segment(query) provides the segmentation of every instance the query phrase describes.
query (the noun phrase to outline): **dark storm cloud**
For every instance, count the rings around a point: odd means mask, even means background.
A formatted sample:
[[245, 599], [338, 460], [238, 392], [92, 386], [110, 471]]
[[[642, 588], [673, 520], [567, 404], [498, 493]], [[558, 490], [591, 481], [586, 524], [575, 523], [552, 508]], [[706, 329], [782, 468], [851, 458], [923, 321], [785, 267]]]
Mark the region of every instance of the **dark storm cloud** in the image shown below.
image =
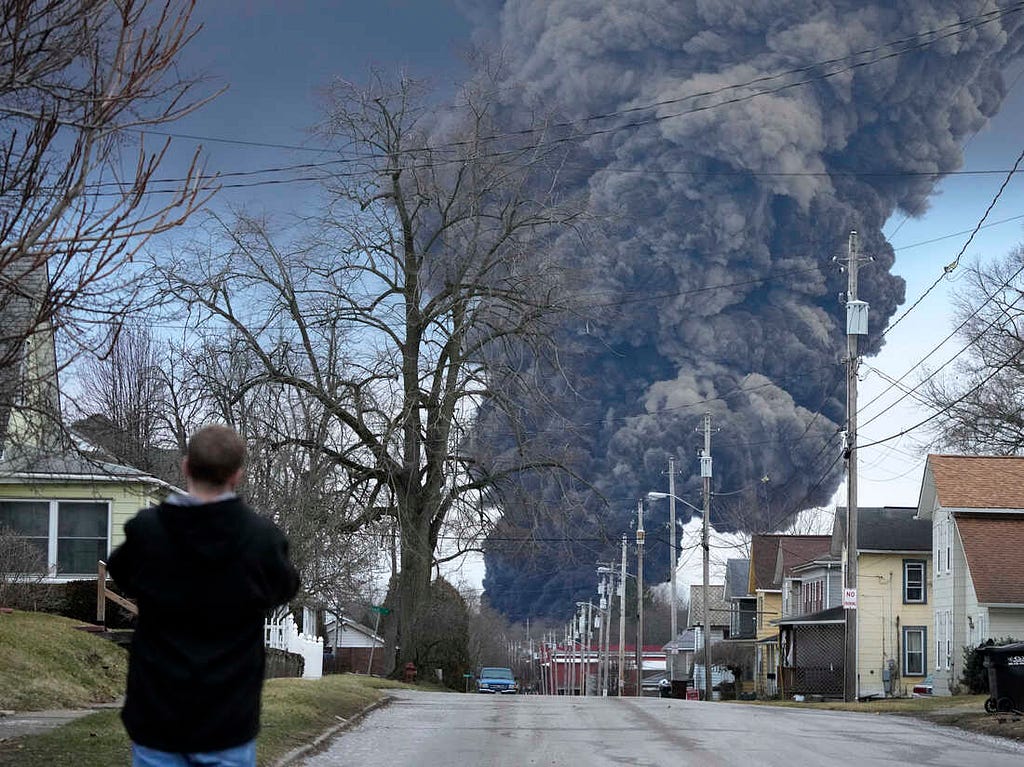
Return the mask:
[[[960, 167], [963, 143], [997, 111], [1005, 92], [1003, 69], [1021, 52], [1023, 13], [1017, 11], [967, 29], [950, 26], [999, 9], [997, 2], [841, 2], [509, 0], [476, 4], [480, 38], [498, 42], [517, 95], [506, 109], [553, 108], [572, 119], [661, 104], [617, 118], [621, 128], [585, 138], [586, 170], [578, 181], [606, 226], [601, 247], [567, 253], [602, 302], [585, 331], [566, 329], [581, 346], [573, 371], [588, 384], [578, 410], [590, 450], [589, 478], [607, 498], [635, 497], [663, 485], [667, 455], [681, 457], [681, 488], [697, 488], [694, 429], [705, 409], [715, 418], [716, 488], [747, 488], [766, 475], [772, 479], [761, 495], [765, 508], [792, 510], [828, 501], [838, 483], [843, 396], [844, 311], [836, 296], [846, 283], [830, 257], [844, 254], [848, 230], [859, 230], [863, 249], [877, 259], [861, 272], [860, 297], [871, 304], [871, 333], [861, 347], [868, 355], [880, 348], [880, 332], [904, 298], [904, 281], [891, 273], [894, 255], [881, 230], [894, 211], [920, 215], [939, 175]], [[487, 587], [497, 602], [530, 577], [528, 566], [498, 553], [489, 555]], [[741, 84], [875, 48], [877, 52], [736, 89]], [[720, 102], [810, 79], [808, 83], [731, 104]], [[609, 535], [616, 538], [626, 515], [609, 508]], [[614, 119], [583, 123], [582, 131], [617, 125]], [[958, 32], [942, 39], [915, 37], [937, 29]], [[883, 43], [912, 39], [896, 56]], [[520, 595], [509, 611], [528, 611]]]

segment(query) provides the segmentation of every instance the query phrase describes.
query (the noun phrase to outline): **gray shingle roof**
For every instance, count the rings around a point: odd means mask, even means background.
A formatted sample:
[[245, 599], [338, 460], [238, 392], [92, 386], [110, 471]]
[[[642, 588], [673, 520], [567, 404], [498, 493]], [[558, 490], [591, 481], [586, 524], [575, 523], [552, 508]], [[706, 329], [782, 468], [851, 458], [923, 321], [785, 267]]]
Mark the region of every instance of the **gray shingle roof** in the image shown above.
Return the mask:
[[[932, 520], [916, 519], [917, 507], [886, 507], [857, 508], [858, 527], [857, 534], [859, 551], [930, 551], [932, 547]], [[846, 507], [839, 507], [836, 515], [845, 538], [847, 511]]]

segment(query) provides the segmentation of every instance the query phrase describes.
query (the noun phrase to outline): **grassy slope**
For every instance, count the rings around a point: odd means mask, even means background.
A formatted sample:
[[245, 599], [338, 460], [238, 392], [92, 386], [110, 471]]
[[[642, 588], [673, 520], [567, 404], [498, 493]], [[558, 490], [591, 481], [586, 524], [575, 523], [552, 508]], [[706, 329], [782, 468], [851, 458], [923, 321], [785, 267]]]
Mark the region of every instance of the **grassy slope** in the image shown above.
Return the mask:
[[53, 615], [17, 611], [13, 613], [0, 613], [0, 708], [27, 711], [55, 708], [84, 708], [92, 704], [114, 701], [123, 693], [127, 667], [127, 656], [124, 650], [106, 640], [76, 629], [80, 622]]
[[[271, 765], [294, 748], [308, 744], [329, 727], [381, 698], [380, 688], [401, 686], [386, 680], [350, 675], [335, 675], [318, 680], [274, 679], [266, 682], [263, 702], [262, 727], [258, 742], [258, 762], [261, 767]], [[115, 711], [102, 711], [70, 723], [43, 735], [18, 738], [6, 743], [0, 742], [0, 767], [50, 767], [74, 763], [75, 767], [106, 767], [130, 762], [130, 745]]]

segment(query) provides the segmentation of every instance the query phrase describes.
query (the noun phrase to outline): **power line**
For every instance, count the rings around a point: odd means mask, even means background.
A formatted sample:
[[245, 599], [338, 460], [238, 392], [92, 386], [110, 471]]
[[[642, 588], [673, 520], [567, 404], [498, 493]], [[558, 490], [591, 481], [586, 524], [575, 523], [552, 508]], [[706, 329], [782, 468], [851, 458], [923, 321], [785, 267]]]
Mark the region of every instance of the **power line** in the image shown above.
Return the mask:
[[1024, 149], [1018, 156], [1012, 168], [1007, 174], [994, 197], [986, 209], [978, 223], [971, 231], [970, 235], [952, 262], [945, 266], [942, 273], [936, 279], [913, 304], [891, 323], [882, 333], [883, 338], [887, 335], [915, 309], [921, 304], [924, 300], [938, 285], [945, 277], [958, 267], [962, 257], [1000, 198], [1024, 159]]

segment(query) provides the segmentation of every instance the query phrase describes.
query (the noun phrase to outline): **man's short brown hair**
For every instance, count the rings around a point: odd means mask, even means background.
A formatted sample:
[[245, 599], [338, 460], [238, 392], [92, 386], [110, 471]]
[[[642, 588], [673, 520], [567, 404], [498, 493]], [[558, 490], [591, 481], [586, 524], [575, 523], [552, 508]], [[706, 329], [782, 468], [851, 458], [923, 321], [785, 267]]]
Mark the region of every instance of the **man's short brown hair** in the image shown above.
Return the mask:
[[186, 451], [187, 471], [190, 478], [196, 481], [217, 486], [225, 484], [232, 475], [242, 467], [246, 454], [245, 442], [232, 428], [221, 425], [208, 425], [196, 432], [189, 440]]

